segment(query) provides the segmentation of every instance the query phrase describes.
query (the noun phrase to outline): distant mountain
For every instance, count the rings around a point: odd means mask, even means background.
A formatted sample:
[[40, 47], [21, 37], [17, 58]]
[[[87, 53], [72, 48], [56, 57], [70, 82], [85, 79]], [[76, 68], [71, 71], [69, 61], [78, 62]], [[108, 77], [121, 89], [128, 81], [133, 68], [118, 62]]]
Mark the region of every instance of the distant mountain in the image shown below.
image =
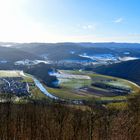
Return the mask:
[[84, 52], [91, 53], [91, 51], [92, 49], [92, 52], [97, 53], [103, 53], [103, 50], [105, 54], [106, 53], [110, 51], [110, 49], [106, 48], [98, 48], [98, 49], [95, 47], [89, 48], [91, 47], [85, 47], [82, 45], [80, 44], [82, 43], [30, 43], [28, 44], [29, 43], [25, 44], [16, 45], [16, 47], [20, 48], [21, 50], [26, 49], [30, 52], [35, 52], [33, 53], [41, 54], [46, 52], [47, 53], [51, 53], [55, 52], [60, 53], [58, 52], [65, 53], [63, 52], [67, 53], [71, 53], [69, 52], [74, 51], [76, 53], [82, 53]]
[[103, 42], [99, 43], [92, 43], [88, 42], [90, 43], [81, 43], [79, 44], [85, 47], [95, 47], [106, 48], [110, 48], [108, 47], [113, 48], [122, 48], [120, 49], [129, 48], [133, 48], [131, 49], [136, 48], [140, 48], [140, 43], [114, 43], [116, 42], [102, 43]]
[[[45, 59], [56, 61], [61, 61], [61, 60], [74, 62], [79, 61], [88, 62], [92, 61], [95, 62], [96, 60], [102, 62], [98, 59], [102, 59], [103, 61], [104, 57], [104, 56], [111, 56], [109, 59], [117, 59], [116, 60], [116, 61], [120, 60], [119, 57], [134, 58], [140, 58], [140, 44], [136, 43], [112, 43], [114, 42], [108, 43], [68, 43], [70, 42], [64, 43], [13, 43], [9, 42], [9, 43], [0, 42], [0, 45], [4, 46], [0, 49], [5, 49], [5, 51], [7, 52], [3, 53], [1, 51], [0, 57], [5, 57], [12, 60], [33, 59], [38, 59], [38, 57], [47, 58]], [[95, 57], [99, 57], [95, 59], [94, 60]], [[105, 59], [107, 59], [109, 58], [106, 57]], [[3, 54], [7, 53], [6, 54], [6, 55]]]
[[[70, 58], [68, 59], [70, 59], [74, 57], [77, 59], [83, 59], [78, 55], [85, 54], [91, 56], [98, 54], [110, 54], [114, 56], [127, 56], [136, 57], [140, 57], [140, 44], [136, 43], [26, 43], [22, 44], [17, 44], [14, 46], [11, 47], [15, 47], [21, 50], [25, 50], [28, 52], [36, 54], [36, 55], [45, 56], [49, 59], [60, 60], [63, 58], [64, 59]], [[73, 54], [75, 55], [70, 55]], [[86, 59], [85, 57], [84, 59]]]
[[136, 60], [135, 60], [119, 63], [106, 66], [97, 67], [95, 70], [95, 72], [102, 74], [113, 76], [124, 78], [135, 82], [139, 84], [140, 86], [140, 59]]
[[39, 58], [37, 59], [41, 58], [40, 57], [34, 54], [21, 50], [15, 48], [7, 47], [0, 47], [0, 62], [2, 60], [11, 61], [15, 61], [25, 59], [31, 59], [31, 60]]
[[0, 42], [0, 46], [5, 47], [11, 47], [19, 44], [20, 43], [7, 42]]

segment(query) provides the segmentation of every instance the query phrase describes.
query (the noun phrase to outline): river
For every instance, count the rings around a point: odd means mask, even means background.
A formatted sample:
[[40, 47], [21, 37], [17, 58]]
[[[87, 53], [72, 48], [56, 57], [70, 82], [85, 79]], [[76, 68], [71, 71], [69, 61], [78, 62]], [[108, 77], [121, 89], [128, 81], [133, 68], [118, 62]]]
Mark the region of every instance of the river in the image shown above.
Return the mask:
[[[83, 104], [83, 101], [81, 100], [66, 100], [55, 96], [48, 92], [47, 90], [38, 79], [37, 80], [34, 76], [30, 75], [30, 76], [34, 81], [35, 85], [40, 89], [40, 91], [48, 97], [52, 99], [63, 101], [66, 101], [73, 104]], [[20, 71], [20, 75], [25, 77], [29, 77], [26, 75], [25, 75], [23, 71]]]
[[[34, 80], [35, 85], [39, 88], [41, 92], [47, 96], [52, 99], [59, 99], [59, 98], [55, 96], [48, 92], [46, 88], [42, 85], [42, 83], [33, 76], [30, 77]], [[20, 71], [20, 75], [25, 77], [29, 77], [26, 75], [25, 75], [23, 71]]]
[[59, 99], [59, 98], [49, 93], [39, 80], [35, 79], [37, 78], [32, 77], [36, 86], [40, 89], [40, 91], [44, 93], [44, 94], [50, 98], [55, 99]]

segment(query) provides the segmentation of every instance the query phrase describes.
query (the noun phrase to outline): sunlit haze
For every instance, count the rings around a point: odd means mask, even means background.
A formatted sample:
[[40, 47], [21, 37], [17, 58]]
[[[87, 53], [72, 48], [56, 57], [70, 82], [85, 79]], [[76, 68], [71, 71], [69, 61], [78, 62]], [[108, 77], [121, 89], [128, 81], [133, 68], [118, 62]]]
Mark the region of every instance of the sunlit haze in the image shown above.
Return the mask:
[[140, 17], [139, 19], [140, 12], [139, 8], [140, 2], [139, 0], [77, 0], [0, 0], [0, 41], [7, 42], [69, 42], [140, 42]]

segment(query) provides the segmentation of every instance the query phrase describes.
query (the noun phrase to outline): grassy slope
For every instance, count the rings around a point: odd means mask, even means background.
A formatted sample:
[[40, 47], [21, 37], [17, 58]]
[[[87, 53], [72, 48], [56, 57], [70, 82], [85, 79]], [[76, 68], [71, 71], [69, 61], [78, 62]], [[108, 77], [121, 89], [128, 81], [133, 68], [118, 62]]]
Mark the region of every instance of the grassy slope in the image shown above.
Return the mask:
[[27, 82], [29, 85], [30, 83], [30, 92], [32, 96], [30, 97], [33, 99], [48, 99], [48, 97], [41, 92], [38, 87], [36, 87], [33, 80], [31, 75], [27, 74], [26, 75], [28, 76], [24, 77], [23, 77], [26, 83]]

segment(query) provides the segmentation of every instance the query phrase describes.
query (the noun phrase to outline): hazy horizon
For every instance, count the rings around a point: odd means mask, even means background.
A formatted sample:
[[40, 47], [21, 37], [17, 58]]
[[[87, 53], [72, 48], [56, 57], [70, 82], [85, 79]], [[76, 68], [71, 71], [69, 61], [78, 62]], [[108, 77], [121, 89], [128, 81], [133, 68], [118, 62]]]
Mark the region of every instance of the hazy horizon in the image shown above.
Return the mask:
[[85, 42], [87, 41], [83, 42], [85, 41], [81, 42], [76, 41], [78, 42], [68, 42], [70, 41], [62, 42], [47, 42], [43, 41], [45, 42], [37, 41], [33, 41], [29, 42], [31, 41], [27, 42], [29, 41], [25, 42], [13, 42], [9, 41], [11, 42], [7, 41], [0, 41], [0, 43], [6, 44], [10, 43], [8, 44], [12, 43], [10, 44], [17, 44], [15, 43], [19, 44], [23, 44], [26, 43], [24, 44], [28, 43], [26, 44], [38, 43], [42, 43], [46, 44], [44, 43], [49, 44], [57, 44], [61, 43], [59, 44], [64, 43], [77, 43], [75, 44], [82, 43], [89, 43], [94, 44], [98, 43], [96, 44], [100, 43], [98, 44], [103, 43], [113, 43], [116, 44], [114, 43], [118, 44], [120, 43], [121, 44], [140, 44], [140, 42], [101, 42], [103, 41], [99, 42]]

